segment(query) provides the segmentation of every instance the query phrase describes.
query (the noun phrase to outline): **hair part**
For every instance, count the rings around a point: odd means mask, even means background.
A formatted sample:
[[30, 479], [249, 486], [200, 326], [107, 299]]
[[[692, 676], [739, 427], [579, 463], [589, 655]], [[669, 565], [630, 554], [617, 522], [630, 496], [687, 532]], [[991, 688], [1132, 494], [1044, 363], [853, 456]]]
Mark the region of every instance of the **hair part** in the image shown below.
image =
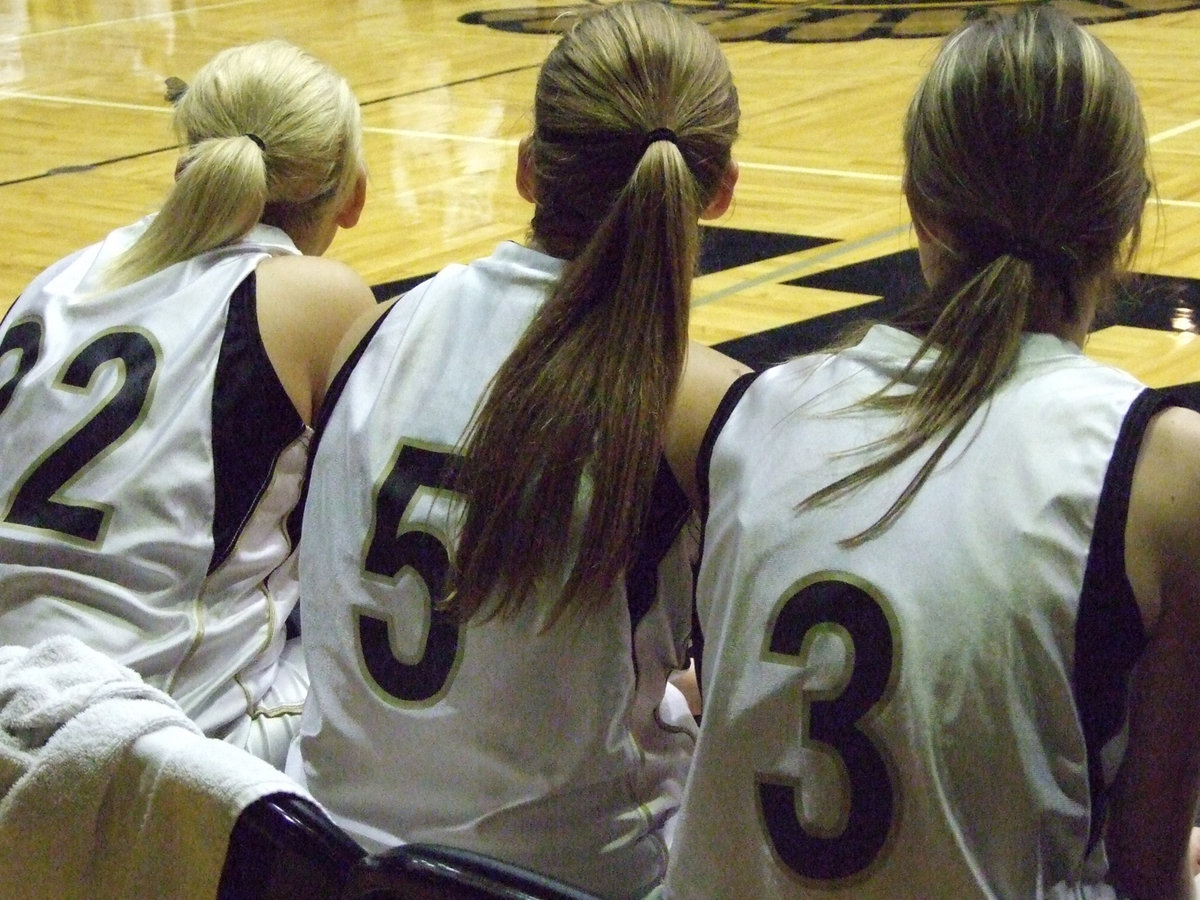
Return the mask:
[[174, 186], [145, 232], [112, 266], [106, 277], [110, 288], [129, 284], [178, 262], [239, 239], [259, 221], [277, 226], [294, 237], [316, 224], [332, 204], [346, 202], [362, 167], [360, 107], [347, 82], [325, 64], [284, 40], [270, 40], [223, 50], [201, 69], [188, 87], [175, 87], [174, 129], [183, 146]]
[[[895, 322], [924, 338], [905, 371], [862, 405], [900, 411], [900, 426], [875, 448], [881, 456], [807, 498], [800, 509], [835, 499], [880, 476], [935, 441], [932, 450], [903, 492], [873, 525], [842, 543], [856, 546], [881, 533], [904, 511], [966, 424], [1010, 374], [1026, 331], [1056, 332], [1092, 313], [1078, 305], [1077, 289], [1086, 282], [1110, 294], [1136, 251], [1148, 188], [1145, 123], [1131, 77], [1107, 47], [1064, 14], [1042, 4], [972, 22], [946, 40], [910, 104], [904, 127], [904, 192], [914, 219], [934, 228], [945, 246], [939, 270], [925, 291]], [[895, 390], [921, 358], [934, 356], [932, 367], [913, 392], [897, 395]]]
[[452, 602], [461, 618], [512, 614], [533, 598], [539, 585], [568, 575], [551, 608], [550, 622], [568, 608], [588, 610], [608, 602], [633, 553], [661, 455], [662, 433], [686, 354], [691, 283], [699, 255], [699, 217], [721, 188], [737, 132], [739, 107], [729, 68], [717, 41], [700, 26], [665, 4], [646, 2], [615, 4], [582, 18], [554, 47], [541, 69], [536, 90], [533, 133], [527, 144], [536, 204], [531, 228], [535, 245], [568, 262], [564, 274], [491, 384], [465, 440], [460, 488], [470, 499], [459, 544]]

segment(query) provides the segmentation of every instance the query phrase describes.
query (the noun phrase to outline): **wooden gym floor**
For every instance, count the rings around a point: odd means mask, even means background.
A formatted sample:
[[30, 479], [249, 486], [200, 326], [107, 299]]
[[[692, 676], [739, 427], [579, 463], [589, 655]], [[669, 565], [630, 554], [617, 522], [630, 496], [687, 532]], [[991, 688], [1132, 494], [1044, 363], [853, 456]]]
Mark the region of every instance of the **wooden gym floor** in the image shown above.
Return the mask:
[[[578, 5], [495, 0], [6, 0], [0, 7], [0, 228], [6, 247], [0, 270], [0, 312], [48, 263], [155, 208], [170, 182], [176, 157], [162, 85], [167, 75], [185, 78], [224, 45], [280, 36], [304, 46], [346, 75], [363, 105], [372, 188], [360, 226], [341, 234], [328, 254], [357, 268], [383, 298], [448, 263], [485, 255], [499, 240], [522, 237], [531, 211], [513, 189], [516, 141], [530, 128], [529, 110], [538, 65], [552, 44], [557, 17]], [[759, 366], [820, 344], [848, 319], [885, 310], [917, 277], [913, 234], [900, 191], [900, 125], [905, 106], [941, 35], [988, 4], [967, 2], [712, 2], [675, 0], [722, 38], [742, 100], [741, 179], [733, 210], [711, 228], [695, 296], [693, 334]], [[1124, 367], [1156, 386], [1200, 383], [1196, 313], [1200, 296], [1200, 0], [1060, 0], [1114, 49], [1139, 84], [1149, 126], [1157, 198], [1149, 205], [1136, 287], [1142, 303], [1122, 306], [1117, 322], [1093, 333], [1086, 352]]]

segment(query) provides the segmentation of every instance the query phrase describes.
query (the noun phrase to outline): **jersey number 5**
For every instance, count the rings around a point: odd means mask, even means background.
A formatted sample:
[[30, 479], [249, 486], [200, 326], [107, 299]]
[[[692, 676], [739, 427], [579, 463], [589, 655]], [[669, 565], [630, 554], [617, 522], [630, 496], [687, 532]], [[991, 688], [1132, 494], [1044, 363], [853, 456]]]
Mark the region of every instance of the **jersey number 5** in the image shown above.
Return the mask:
[[836, 751], [844, 768], [848, 793], [842, 829], [836, 835], [815, 834], [798, 819], [796, 787], [759, 775], [757, 788], [762, 820], [778, 857], [801, 877], [819, 881], [842, 880], [862, 872], [877, 858], [892, 827], [897, 805], [890, 770], [882, 751], [861, 728], [862, 719], [884, 695], [891, 681], [895, 652], [890, 624], [878, 600], [862, 588], [840, 580], [819, 580], [801, 588], [784, 602], [771, 628], [768, 649], [771, 656], [801, 657], [806, 637], [818, 626], [835, 625], [844, 630], [852, 642], [852, 669], [847, 682], [835, 697], [809, 701], [808, 737]]
[[392, 467], [376, 494], [374, 529], [366, 549], [364, 568], [368, 573], [392, 580], [407, 566], [424, 582], [429, 596], [428, 630], [422, 654], [413, 663], [398, 659], [392, 649], [389, 621], [364, 612], [358, 612], [356, 626], [364, 665], [370, 678], [388, 695], [402, 702], [424, 704], [434, 701], [445, 691], [459, 656], [459, 629], [453, 617], [438, 607], [444, 598], [450, 555], [445, 540], [428, 531], [406, 526], [411, 507], [421, 489], [450, 492], [456, 476], [459, 460], [451, 453], [403, 444]]

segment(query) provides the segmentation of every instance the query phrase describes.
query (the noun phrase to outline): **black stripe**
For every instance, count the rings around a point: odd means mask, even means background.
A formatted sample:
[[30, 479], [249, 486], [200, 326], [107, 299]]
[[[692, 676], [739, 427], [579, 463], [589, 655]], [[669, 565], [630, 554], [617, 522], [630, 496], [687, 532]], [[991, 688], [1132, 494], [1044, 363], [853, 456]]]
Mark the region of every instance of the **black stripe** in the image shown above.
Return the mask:
[[1154, 414], [1173, 402], [1167, 395], [1148, 389], [1138, 396], [1127, 413], [1119, 433], [1100, 496], [1084, 578], [1075, 633], [1074, 692], [1087, 748], [1092, 812], [1089, 850], [1102, 836], [1109, 786], [1105, 781], [1101, 757], [1102, 749], [1123, 729], [1127, 716], [1130, 672], [1145, 648], [1146, 637], [1139, 609], [1125, 570], [1125, 531], [1135, 465], [1147, 425]]
[[256, 278], [252, 271], [232, 293], [214, 380], [212, 403], [212, 429], [215, 501], [213, 527], [214, 550], [208, 570], [210, 574], [226, 560], [269, 481], [280, 453], [303, 433], [304, 424], [268, 358], [260, 336], [256, 310]]
[[714, 413], [699, 447], [696, 462], [696, 472], [697, 486], [701, 501], [701, 521], [707, 521], [709, 505], [709, 471], [713, 449], [716, 441], [731, 414], [743, 395], [760, 373], [750, 372], [741, 376], [731, 384]]
[[302, 530], [303, 511], [307, 497], [309, 481], [321, 436], [354, 368], [382, 323], [395, 307], [395, 303], [379, 316], [341, 366], [328, 388], [314, 420], [314, 435], [310, 444], [304, 480], [299, 501], [288, 518], [287, 527], [293, 546], [298, 546]]
[[[696, 478], [701, 507], [699, 511], [701, 526], [699, 545], [699, 558], [696, 565], [697, 575], [703, 556], [709, 508], [709, 472], [714, 445], [729, 417], [743, 395], [760, 373], [750, 372], [741, 376], [732, 383], [715, 411], [699, 447], [696, 462]], [[703, 658], [705, 641], [696, 605], [693, 601], [693, 622], [691, 640], [691, 653], [695, 666], [698, 685], [702, 685]]]

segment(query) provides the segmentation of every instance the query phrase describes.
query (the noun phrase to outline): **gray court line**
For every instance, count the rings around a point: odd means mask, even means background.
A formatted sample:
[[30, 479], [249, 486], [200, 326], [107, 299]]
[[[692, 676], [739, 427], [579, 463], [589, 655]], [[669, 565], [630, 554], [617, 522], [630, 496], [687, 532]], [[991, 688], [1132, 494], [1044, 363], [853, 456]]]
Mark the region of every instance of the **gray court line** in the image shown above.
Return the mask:
[[706, 305], [760, 285], [790, 278], [821, 263], [838, 258], [858, 249], [896, 237], [908, 231], [912, 225], [906, 224], [854, 241], [837, 243], [822, 252], [782, 267], [763, 275], [693, 299], [693, 307]]

